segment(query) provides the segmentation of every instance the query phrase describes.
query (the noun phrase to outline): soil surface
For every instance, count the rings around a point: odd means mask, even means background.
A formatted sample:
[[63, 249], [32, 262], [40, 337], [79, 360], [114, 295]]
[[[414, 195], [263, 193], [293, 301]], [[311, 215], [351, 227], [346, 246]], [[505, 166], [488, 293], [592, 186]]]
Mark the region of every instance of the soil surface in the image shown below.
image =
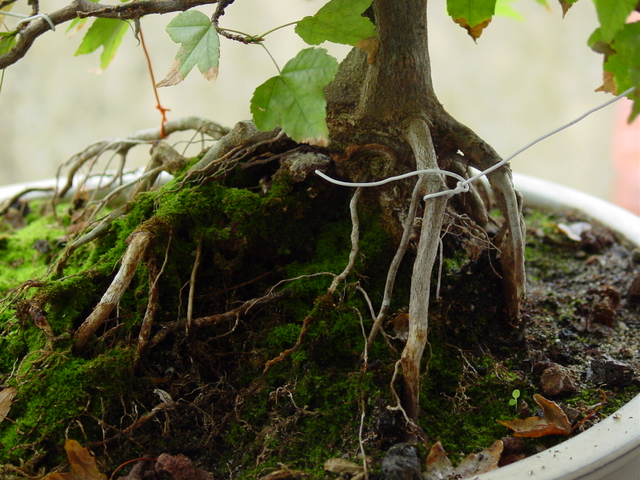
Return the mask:
[[[188, 480], [206, 471], [218, 478], [257, 478], [276, 470], [281, 477], [322, 476], [324, 463], [335, 456], [361, 462], [363, 449], [375, 474], [387, 449], [403, 441], [408, 431], [393, 392], [402, 392], [402, 376], [392, 379], [406, 336], [408, 292], [413, 256], [409, 251], [399, 272], [389, 320], [369, 351], [363, 345], [372, 323], [369, 307], [378, 308], [386, 272], [396, 247], [379, 220], [377, 203], [364, 196], [360, 212], [361, 251], [354, 271], [332, 296], [326, 292], [334, 276], [345, 267], [350, 248], [349, 192], [312, 178], [295, 181], [266, 163], [253, 170], [237, 169], [220, 180], [180, 190], [169, 184], [162, 192], [143, 193], [100, 239], [74, 255], [65, 270], [7, 294], [0, 335], [0, 384], [18, 390], [0, 427], [0, 474], [20, 478], [65, 465], [64, 438], [76, 439], [94, 453], [101, 471], [110, 471], [126, 460], [164, 455], [162, 464], [194, 465]], [[526, 211], [528, 295], [519, 322], [505, 318], [496, 250], [472, 232], [467, 220], [452, 212], [447, 213], [440, 281], [434, 275], [429, 342], [425, 356], [421, 403], [419, 451], [423, 466], [430, 446], [439, 440], [454, 463], [502, 438], [505, 448], [499, 463], [506, 464], [564, 440], [562, 435], [517, 439], [496, 421], [536, 415], [535, 393], [560, 404], [573, 425], [595, 412], [573, 435], [617, 409], [640, 391], [640, 252], [619, 242], [608, 230], [569, 215]], [[15, 216], [0, 238], [0, 261], [9, 278], [2, 281], [3, 291], [19, 282], [18, 268], [40, 268], [37, 278], [51, 266], [76, 218], [73, 208], [61, 207], [55, 228], [39, 225], [34, 213]], [[125, 239], [142, 223], [153, 232], [152, 252], [146, 256], [114, 313], [82, 352], [73, 351], [72, 334], [93, 309], [112, 280], [126, 247]], [[160, 273], [160, 294], [148, 343], [140, 347], [140, 326], [148, 310], [152, 274]], [[160, 474], [149, 461], [125, 478], [131, 480]], [[190, 334], [184, 319], [191, 294], [193, 323]], [[201, 262], [194, 291], [188, 293], [196, 259]], [[9, 251], [23, 235], [23, 256]]]

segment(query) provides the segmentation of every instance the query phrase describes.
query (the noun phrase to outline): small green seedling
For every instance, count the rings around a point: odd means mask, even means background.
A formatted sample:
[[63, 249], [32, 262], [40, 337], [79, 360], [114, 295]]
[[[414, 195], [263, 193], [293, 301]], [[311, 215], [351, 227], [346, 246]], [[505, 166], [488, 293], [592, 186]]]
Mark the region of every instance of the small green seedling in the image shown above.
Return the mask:
[[517, 410], [518, 397], [519, 398], [521, 394], [520, 390], [516, 389], [515, 388], [512, 392], [512, 397], [508, 402], [510, 406], [515, 406]]

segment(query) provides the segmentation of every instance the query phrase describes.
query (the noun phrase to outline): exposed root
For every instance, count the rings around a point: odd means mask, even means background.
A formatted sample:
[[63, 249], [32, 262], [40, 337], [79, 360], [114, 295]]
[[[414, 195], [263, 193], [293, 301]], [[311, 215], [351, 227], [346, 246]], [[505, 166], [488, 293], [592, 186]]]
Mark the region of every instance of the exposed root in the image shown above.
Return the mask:
[[[195, 318], [192, 322], [195, 328], [202, 328], [211, 327], [221, 322], [235, 320], [246, 313], [254, 307], [281, 300], [287, 298], [291, 295], [290, 291], [286, 289], [278, 292], [271, 292], [264, 296], [246, 301], [242, 305], [224, 313]], [[148, 343], [147, 349], [152, 349], [164, 340], [169, 334], [181, 329], [185, 329], [186, 324], [186, 320], [184, 319], [169, 323], [164, 324], [162, 328]]]
[[147, 263], [147, 268], [149, 272], [149, 297], [147, 302], [147, 306], [138, 337], [137, 348], [137, 359], [139, 360], [149, 341], [152, 326], [158, 308], [159, 294], [159, 280], [164, 271], [168, 261], [170, 248], [173, 235], [169, 235], [163, 263], [159, 272], [157, 268], [155, 257], [151, 256]]
[[[276, 357], [266, 362], [261, 378], [263, 378], [272, 366], [284, 360], [285, 358], [299, 349], [303, 340], [307, 333], [309, 325], [315, 316], [311, 314], [306, 316], [303, 322], [302, 327], [295, 345], [292, 347], [282, 352]], [[326, 302], [333, 302], [332, 295], [320, 296], [316, 301], [316, 305]]]
[[355, 262], [359, 252], [359, 220], [357, 210], [357, 204], [362, 192], [362, 188], [357, 188], [350, 202], [351, 221], [352, 223], [351, 242], [352, 246], [347, 265], [341, 274], [335, 277], [331, 285], [328, 290], [328, 293], [333, 294], [340, 283], [346, 279], [348, 275], [352, 272], [355, 265]]
[[202, 255], [202, 238], [200, 238], [197, 243], [196, 254], [189, 282], [189, 290], [187, 307], [186, 328], [187, 337], [191, 338], [193, 322], [193, 306], [197, 273], [200, 263]]
[[[447, 201], [446, 195], [428, 200], [425, 204], [420, 239], [418, 244], [411, 282], [409, 310], [409, 330], [407, 342], [401, 356], [402, 366], [405, 382], [405, 408], [409, 417], [414, 420], [418, 418], [420, 387], [420, 364], [427, 339], [431, 275], [437, 252]], [[438, 169], [437, 159], [433, 145], [429, 128], [425, 120], [417, 119], [408, 124], [407, 139], [413, 150], [418, 169]], [[430, 175], [419, 180], [428, 194], [439, 192], [445, 188], [442, 176]]]
[[420, 182], [417, 182], [414, 188], [410, 205], [407, 216], [405, 220], [405, 225], [400, 243], [388, 270], [383, 299], [379, 312], [375, 319], [374, 323], [367, 340], [367, 348], [370, 349], [382, 324], [387, 317], [388, 310], [391, 303], [391, 297], [397, 273], [401, 262], [407, 249], [414, 228], [414, 224], [419, 203], [421, 186]]
[[[496, 202], [505, 219], [505, 225], [508, 233], [503, 244], [498, 245], [502, 253], [500, 258], [502, 267], [506, 306], [509, 316], [513, 319], [517, 318], [520, 308], [520, 303], [525, 294], [524, 246], [525, 238], [525, 229], [521, 215], [522, 202], [513, 185], [510, 168], [506, 165], [491, 172], [487, 175], [495, 197]], [[447, 114], [441, 120], [443, 129], [450, 137], [449, 142], [461, 151], [472, 166], [482, 171], [492, 168], [501, 161], [500, 157], [489, 145], [470, 129]]]
[[138, 265], [144, 256], [152, 238], [151, 232], [144, 230], [137, 230], [130, 235], [128, 239], [129, 245], [122, 259], [121, 267], [113, 281], [92, 313], [82, 324], [75, 333], [75, 343], [74, 347], [76, 351], [81, 351], [89, 341], [93, 335], [102, 324], [107, 321], [109, 315], [117, 305], [130, 283], [134, 275]]
[[[97, 161], [105, 152], [112, 151], [121, 156], [121, 166], [130, 149], [140, 144], [149, 144], [163, 139], [162, 128], [154, 128], [139, 131], [124, 139], [108, 139], [97, 142], [91, 145], [65, 162], [59, 167], [58, 176], [63, 168], [69, 167], [66, 183], [56, 193], [54, 201], [63, 197], [73, 187], [76, 174], [85, 164]], [[178, 131], [194, 130], [206, 135], [215, 140], [219, 139], [229, 131], [227, 129], [207, 120], [197, 117], [187, 117], [169, 121], [164, 126], [164, 132], [165, 136]], [[122, 176], [122, 166], [116, 175], [112, 178], [111, 182], [117, 181]], [[86, 182], [87, 175], [81, 185]]]

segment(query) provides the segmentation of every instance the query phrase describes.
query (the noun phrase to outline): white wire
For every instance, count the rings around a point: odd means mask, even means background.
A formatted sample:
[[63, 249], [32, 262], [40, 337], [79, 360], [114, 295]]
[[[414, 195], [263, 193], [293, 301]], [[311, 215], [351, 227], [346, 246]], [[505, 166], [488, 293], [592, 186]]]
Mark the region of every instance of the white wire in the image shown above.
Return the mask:
[[483, 176], [501, 167], [510, 161], [515, 157], [538, 143], [581, 121], [589, 115], [596, 112], [625, 97], [634, 91], [636, 87], [632, 87], [614, 98], [590, 110], [568, 123], [536, 139], [520, 149], [510, 156], [504, 159], [492, 166], [467, 179], [457, 174], [445, 170], [433, 169], [427, 169], [414, 171], [373, 182], [347, 182], [334, 179], [323, 173], [318, 170], [314, 170], [316, 174], [326, 180], [339, 186], [354, 187], [375, 187], [417, 175], [426, 174], [444, 174], [455, 178], [459, 180], [455, 188], [427, 195], [422, 198], [425, 201], [430, 198], [446, 195], [453, 195], [459, 193], [468, 191], [470, 183], [476, 181]]

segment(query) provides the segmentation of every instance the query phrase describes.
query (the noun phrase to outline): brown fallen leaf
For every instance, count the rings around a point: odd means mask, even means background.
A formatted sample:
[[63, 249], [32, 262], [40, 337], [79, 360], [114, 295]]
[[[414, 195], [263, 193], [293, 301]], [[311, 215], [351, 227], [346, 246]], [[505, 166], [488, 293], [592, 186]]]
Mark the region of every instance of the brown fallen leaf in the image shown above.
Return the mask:
[[326, 461], [324, 465], [324, 470], [342, 476], [344, 475], [353, 476], [363, 472], [364, 468], [360, 465], [354, 462], [341, 458], [331, 458]]
[[484, 473], [498, 468], [498, 464], [500, 460], [503, 449], [503, 443], [501, 440], [497, 440], [489, 448], [485, 449], [478, 453], [471, 454], [466, 457], [455, 470], [456, 475], [460, 478], [466, 478]]
[[17, 389], [13, 387], [8, 387], [1, 391], [0, 392], [0, 423], [5, 419], [10, 408], [12, 404], [12, 401], [15, 396], [17, 392]]
[[430, 450], [426, 464], [426, 471], [422, 474], [423, 480], [443, 480], [451, 478], [467, 478], [487, 472], [498, 468], [498, 464], [503, 450], [503, 442], [499, 440], [492, 444], [492, 446], [478, 453], [469, 455], [454, 469], [449, 459], [440, 442], [435, 443]]
[[82, 447], [79, 442], [68, 438], [65, 443], [65, 448], [72, 472], [66, 473], [52, 473], [46, 476], [44, 480], [106, 480], [106, 475], [100, 472], [97, 467], [95, 459], [86, 448]]
[[437, 441], [431, 448], [426, 463], [426, 470], [423, 474], [423, 480], [438, 480], [445, 479], [454, 474], [454, 469], [441, 443]]
[[531, 417], [524, 419], [516, 419], [509, 421], [496, 421], [500, 424], [514, 431], [514, 437], [537, 438], [543, 436], [556, 434], [568, 436], [572, 431], [572, 427], [566, 415], [556, 403], [546, 399], [540, 395], [536, 394], [532, 397], [543, 411], [543, 417]]

